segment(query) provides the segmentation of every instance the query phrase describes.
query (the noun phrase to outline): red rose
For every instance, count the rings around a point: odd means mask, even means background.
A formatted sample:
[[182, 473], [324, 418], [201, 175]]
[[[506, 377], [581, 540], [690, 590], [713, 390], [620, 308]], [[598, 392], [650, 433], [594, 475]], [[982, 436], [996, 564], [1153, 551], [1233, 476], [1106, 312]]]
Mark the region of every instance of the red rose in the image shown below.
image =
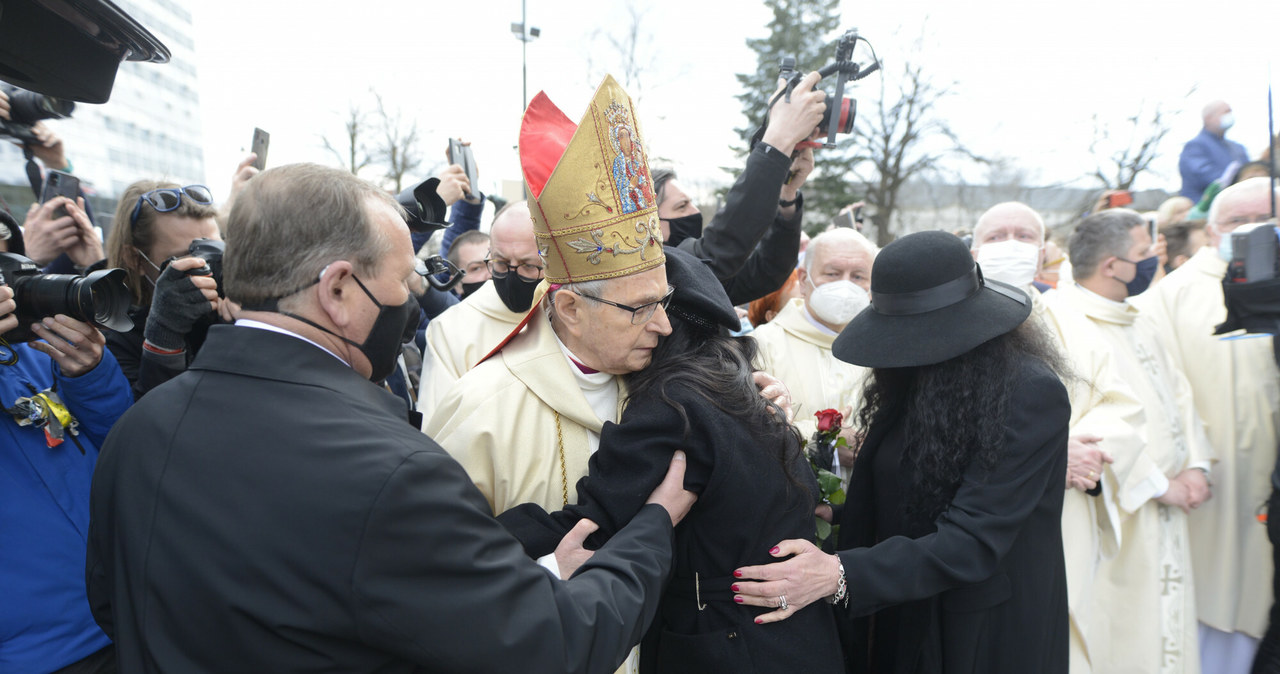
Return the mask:
[[818, 420], [818, 431], [823, 432], [828, 432], [833, 430], [837, 430], [842, 426], [843, 417], [841, 413], [834, 409], [825, 409], [814, 413]]

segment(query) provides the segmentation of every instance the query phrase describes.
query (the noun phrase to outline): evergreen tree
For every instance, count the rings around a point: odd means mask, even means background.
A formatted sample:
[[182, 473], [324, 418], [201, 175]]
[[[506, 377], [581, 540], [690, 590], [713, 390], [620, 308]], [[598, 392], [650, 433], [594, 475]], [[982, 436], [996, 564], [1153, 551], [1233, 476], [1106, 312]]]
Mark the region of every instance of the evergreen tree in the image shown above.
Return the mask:
[[[779, 60], [785, 56], [795, 57], [797, 70], [807, 72], [821, 68], [834, 60], [841, 27], [837, 0], [765, 0], [765, 4], [772, 10], [773, 18], [766, 26], [768, 36], [761, 38], [747, 38], [747, 45], [758, 55], [754, 72], [735, 75], [744, 90], [738, 97], [748, 121], [747, 127], [736, 129], [742, 143], [736, 148], [745, 158], [751, 136], [764, 119], [768, 103], [777, 87]], [[817, 230], [824, 228], [828, 219], [844, 206], [860, 199], [863, 186], [847, 179], [854, 164], [859, 161], [852, 136], [837, 136], [837, 149], [815, 149], [815, 168], [804, 188], [807, 228]], [[834, 95], [834, 76], [818, 84], [830, 95]], [[856, 86], [846, 86], [845, 96], [852, 97], [856, 94]], [[736, 179], [742, 168], [731, 169]], [[833, 35], [833, 40], [823, 41], [822, 36]]]

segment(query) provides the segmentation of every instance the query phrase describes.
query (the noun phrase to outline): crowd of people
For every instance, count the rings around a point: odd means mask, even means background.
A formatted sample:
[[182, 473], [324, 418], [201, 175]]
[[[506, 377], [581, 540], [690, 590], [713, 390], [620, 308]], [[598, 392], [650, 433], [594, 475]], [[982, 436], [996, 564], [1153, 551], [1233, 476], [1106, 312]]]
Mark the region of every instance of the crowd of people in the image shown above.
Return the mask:
[[[440, 173], [435, 194], [451, 210], [441, 238], [415, 225], [395, 196], [344, 171], [300, 163], [258, 171], [246, 157], [224, 199], [206, 187], [142, 178], [122, 193], [104, 246], [82, 199], [60, 197], [32, 207], [22, 224], [0, 212], [0, 247], [46, 272], [124, 269], [133, 329], [111, 330], [16, 298], [12, 281], [1, 287], [0, 373], [5, 449], [0, 456], [0, 672], [325, 671], [1212, 673], [1280, 672], [1270, 519], [1280, 421], [1280, 377], [1271, 338], [1213, 335], [1226, 316], [1222, 284], [1232, 257], [1232, 233], [1273, 219], [1269, 147], [1256, 162], [1226, 136], [1233, 114], [1220, 100], [1203, 109], [1204, 128], [1181, 152], [1181, 191], [1149, 214], [1100, 204], [1056, 234], [1028, 204], [994, 203], [966, 232], [914, 232], [881, 248], [855, 227], [814, 227], [806, 218], [803, 189], [816, 161], [809, 144], [827, 107], [814, 72], [776, 101], [722, 207], [707, 221], [672, 169], [651, 166], [632, 98], [607, 77], [576, 124], [541, 93], [523, 115], [518, 152], [529, 198], [505, 203], [485, 196], [458, 165]], [[32, 152], [48, 168], [71, 171], [60, 139], [41, 126]], [[458, 274], [452, 289], [428, 281], [423, 260], [438, 253]], [[835, 436], [824, 466], [811, 449]]]

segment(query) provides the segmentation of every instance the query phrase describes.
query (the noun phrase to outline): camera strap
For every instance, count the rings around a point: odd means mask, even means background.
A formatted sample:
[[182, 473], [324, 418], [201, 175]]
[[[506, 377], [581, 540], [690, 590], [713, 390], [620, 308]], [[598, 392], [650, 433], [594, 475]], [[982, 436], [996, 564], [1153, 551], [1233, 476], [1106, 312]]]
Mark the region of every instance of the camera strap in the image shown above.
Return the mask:
[[43, 184], [43, 177], [40, 169], [33, 159], [33, 152], [28, 145], [23, 145], [23, 155], [26, 160], [25, 169], [29, 183], [37, 200], [40, 198]]

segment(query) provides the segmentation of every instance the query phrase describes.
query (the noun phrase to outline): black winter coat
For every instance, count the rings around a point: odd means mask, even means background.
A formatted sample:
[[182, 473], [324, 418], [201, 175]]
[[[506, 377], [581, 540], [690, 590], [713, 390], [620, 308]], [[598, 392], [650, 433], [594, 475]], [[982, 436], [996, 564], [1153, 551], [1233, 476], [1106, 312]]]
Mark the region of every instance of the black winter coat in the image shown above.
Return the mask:
[[587, 517], [601, 526], [593, 541], [602, 541], [630, 520], [666, 474], [673, 453], [680, 448], [688, 454], [685, 487], [700, 496], [676, 531], [674, 572], [653, 625], [641, 646], [641, 672], [761, 674], [788, 671], [813, 673], [842, 672], [842, 660], [832, 608], [822, 601], [811, 604], [778, 624], [756, 625], [753, 618], [769, 610], [735, 604], [730, 589], [733, 569], [776, 561], [767, 551], [783, 539], [816, 537], [813, 510], [817, 486], [806, 460], [795, 450], [785, 472], [776, 454], [784, 436], [754, 437], [741, 423], [699, 394], [682, 385], [672, 385], [670, 395], [685, 408], [690, 429], [687, 436], [681, 414], [655, 395], [631, 399], [619, 424], [605, 423], [599, 449], [590, 459], [588, 475], [578, 482], [578, 504], [549, 515], [533, 504], [522, 505], [498, 516], [533, 556], [545, 555], [580, 518]]
[[1012, 392], [1004, 448], [990, 471], [973, 460], [947, 509], [922, 536], [904, 519], [908, 486], [914, 481], [913, 468], [905, 461], [900, 411], [891, 410], [874, 421], [854, 466], [838, 544], [850, 594], [845, 635], [849, 671], [883, 674], [1066, 674], [1068, 667], [1068, 612], [1061, 523], [1070, 406], [1064, 386], [1048, 368], [1036, 361], [1025, 366]]

